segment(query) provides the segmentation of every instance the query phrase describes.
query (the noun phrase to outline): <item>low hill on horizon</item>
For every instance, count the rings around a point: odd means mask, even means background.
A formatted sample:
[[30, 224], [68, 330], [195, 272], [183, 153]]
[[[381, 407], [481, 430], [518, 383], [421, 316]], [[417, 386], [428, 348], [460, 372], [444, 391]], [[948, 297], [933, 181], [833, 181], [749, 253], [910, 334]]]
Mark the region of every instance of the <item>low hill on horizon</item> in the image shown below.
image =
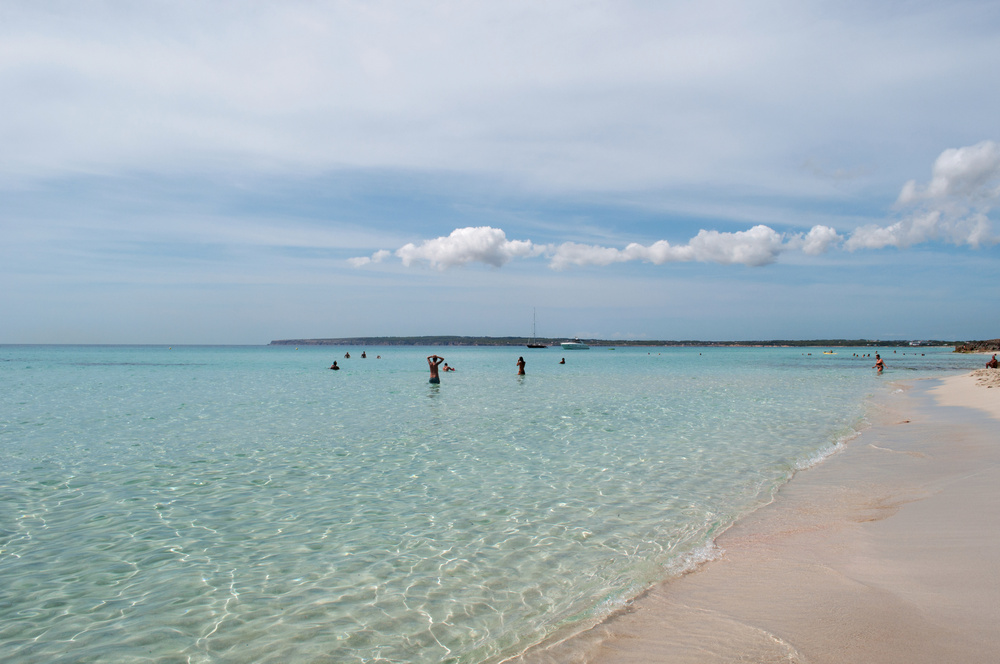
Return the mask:
[[[669, 347], [695, 346], [700, 347], [758, 347], [856, 347], [951, 346], [993, 343], [989, 342], [966, 342], [935, 340], [892, 340], [848, 339], [717, 341], [695, 340], [621, 340], [581, 339], [592, 346], [648, 347], [652, 346]], [[300, 346], [323, 345], [350, 346], [525, 346], [530, 342], [557, 347], [566, 338], [497, 337], [447, 336], [390, 336], [386, 337], [362, 337], [272, 340], [269, 345], [291, 345]]]

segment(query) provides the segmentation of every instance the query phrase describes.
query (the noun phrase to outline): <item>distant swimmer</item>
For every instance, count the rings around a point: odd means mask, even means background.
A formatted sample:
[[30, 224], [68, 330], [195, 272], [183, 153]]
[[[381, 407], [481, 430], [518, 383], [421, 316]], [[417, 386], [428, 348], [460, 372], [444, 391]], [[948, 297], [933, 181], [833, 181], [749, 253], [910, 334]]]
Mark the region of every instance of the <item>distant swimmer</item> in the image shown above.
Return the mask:
[[991, 368], [995, 369], [998, 368], [998, 362], [996, 354], [993, 354], [992, 359], [986, 363], [986, 368]]
[[518, 368], [518, 375], [525, 375], [525, 367], [526, 363], [522, 356], [517, 360], [516, 364]]
[[340, 368], [335, 360], [330, 368], [332, 370], [340, 370]]
[[363, 359], [365, 359], [367, 356], [365, 351], [363, 351], [361, 357]]
[[432, 355], [427, 358], [430, 370], [430, 377], [429, 382], [435, 384], [441, 383], [438, 370], [439, 365], [443, 362], [443, 357]]
[[562, 358], [559, 363], [560, 364], [565, 364], [565, 358]]
[[452, 367], [450, 367], [447, 363], [444, 363], [442, 367], [442, 371], [447, 372], [456, 370]]
[[885, 364], [877, 352], [876, 355], [876, 362], [873, 368], [877, 368], [877, 373], [880, 374], [882, 373], [885, 367]]
[[348, 352], [346, 352], [344, 356], [346, 360], [350, 358], [350, 353]]

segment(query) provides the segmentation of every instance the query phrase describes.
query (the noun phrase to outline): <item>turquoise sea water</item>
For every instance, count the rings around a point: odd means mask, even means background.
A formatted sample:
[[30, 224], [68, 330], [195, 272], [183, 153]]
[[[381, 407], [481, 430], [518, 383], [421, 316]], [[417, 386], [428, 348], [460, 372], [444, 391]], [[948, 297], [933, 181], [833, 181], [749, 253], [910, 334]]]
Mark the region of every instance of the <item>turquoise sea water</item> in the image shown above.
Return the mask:
[[[803, 349], [629, 348], [564, 351], [558, 348], [126, 347], [0, 346], [0, 648], [6, 662], [497, 662], [547, 638], [592, 624], [655, 582], [712, 555], [711, 539], [735, 519], [765, 502], [798, 469], [819, 461], [864, 425], [866, 399], [898, 381], [978, 368], [981, 358], [951, 354], [950, 349], [880, 349], [889, 368], [876, 377], [868, 349]], [[430, 386], [425, 357], [434, 351], [459, 370]], [[527, 360], [527, 376], [516, 377], [516, 357]], [[335, 358], [343, 370], [327, 370]]]

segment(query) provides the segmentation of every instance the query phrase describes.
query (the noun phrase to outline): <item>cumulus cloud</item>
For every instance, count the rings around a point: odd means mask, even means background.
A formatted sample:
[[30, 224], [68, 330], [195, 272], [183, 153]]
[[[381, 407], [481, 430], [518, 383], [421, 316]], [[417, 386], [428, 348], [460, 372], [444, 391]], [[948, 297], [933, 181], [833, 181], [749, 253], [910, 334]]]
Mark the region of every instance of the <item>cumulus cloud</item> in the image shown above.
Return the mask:
[[[514, 258], [526, 258], [544, 255], [549, 258], [551, 268], [564, 269], [575, 266], [605, 266], [615, 263], [640, 261], [661, 265], [666, 263], [695, 261], [731, 265], [762, 266], [775, 262], [782, 251], [799, 250], [815, 255], [827, 250], [839, 237], [833, 229], [818, 225], [806, 234], [791, 236], [788, 240], [768, 226], [758, 225], [746, 231], [727, 233], [703, 229], [685, 245], [672, 245], [663, 239], [648, 246], [630, 242], [624, 249], [571, 242], [554, 245], [539, 245], [528, 241], [508, 240], [503, 230], [490, 227], [473, 227], [457, 229], [447, 236], [425, 241], [419, 245], [409, 243], [394, 253], [406, 267], [419, 262], [440, 269], [464, 265], [474, 262], [500, 267]], [[371, 257], [349, 258], [350, 265], [361, 267], [388, 257], [389, 252], [382, 250]]]
[[789, 249], [797, 249], [809, 255], [819, 255], [825, 253], [834, 245], [840, 242], [842, 238], [833, 228], [822, 225], [815, 225], [806, 235], [797, 235], [790, 238], [786, 243]]
[[995, 200], [1000, 196], [1000, 186], [997, 182], [1000, 177], [1000, 144], [987, 140], [972, 146], [945, 150], [936, 160], [932, 170], [932, 179], [927, 185], [921, 186], [912, 180], [905, 184], [899, 196], [898, 202], [905, 205], [923, 200], [939, 200], [951, 197], [960, 197], [974, 200], [978, 199]]
[[[629, 260], [621, 250], [614, 248], [583, 244], [572, 242], [567, 242], [558, 246], [551, 258], [551, 266], [557, 269], [561, 269], [571, 266], [605, 266], [614, 263]], [[633, 244], [628, 248], [641, 246]]]
[[946, 149], [933, 164], [931, 181], [922, 186], [912, 179], [904, 185], [897, 200], [897, 205], [910, 211], [907, 216], [888, 226], [867, 225], [856, 229], [844, 245], [848, 249], [879, 249], [890, 246], [900, 248], [939, 239], [959, 245], [966, 244], [974, 247], [997, 242], [998, 238], [994, 235], [989, 214], [1000, 197], [1000, 144], [987, 140], [968, 147]]
[[501, 267], [515, 257], [525, 257], [539, 254], [541, 250], [529, 241], [508, 240], [503, 230], [486, 226], [455, 229], [450, 235], [425, 241], [418, 246], [412, 243], [407, 244], [395, 252], [405, 266], [420, 262], [425, 262], [436, 268], [441, 269], [463, 265], [473, 262], [479, 262], [496, 267]]
[[[774, 263], [783, 252], [796, 251], [813, 256], [822, 254], [842, 243], [847, 250], [901, 248], [937, 240], [976, 247], [1000, 241], [994, 233], [989, 213], [1000, 198], [1000, 144], [987, 140], [971, 146], [946, 150], [935, 160], [930, 181], [923, 186], [912, 180], [903, 185], [896, 204], [909, 210], [904, 217], [889, 225], [869, 225], [857, 227], [846, 241], [830, 226], [817, 225], [804, 234], [782, 234], [765, 225], [757, 225], [748, 230], [730, 233], [702, 229], [685, 244], [675, 245], [663, 239], [646, 246], [633, 242], [623, 248], [569, 242], [547, 245], [535, 244], [529, 240], [508, 240], [503, 230], [486, 226], [455, 229], [450, 235], [403, 246], [394, 253], [406, 267], [422, 262], [441, 270], [474, 262], [501, 267], [513, 259], [547, 256], [553, 269], [588, 266], [605, 266], [617, 263], [640, 261], [659, 265], [675, 262], [698, 262], [757, 267]], [[390, 257], [390, 252], [382, 250], [369, 257], [352, 258], [348, 262], [357, 268]]]
[[665, 263], [695, 261], [722, 264], [740, 264], [750, 266], [763, 266], [774, 262], [782, 251], [794, 247], [783, 242], [783, 236], [766, 225], [758, 225], [746, 231], [727, 233], [710, 230], [702, 230], [685, 245], [672, 245], [663, 239], [648, 246], [632, 243], [621, 250], [614, 248], [573, 243], [565, 243], [555, 248], [551, 260], [551, 266], [557, 270], [571, 266], [602, 265], [637, 260], [660, 265]]
[[949, 213], [949, 210], [934, 209], [917, 213], [888, 226], [869, 225], [857, 228], [843, 246], [849, 250], [864, 249], [881, 249], [887, 247], [907, 248], [914, 245], [940, 239], [959, 245], [966, 244], [973, 247], [995, 243], [997, 239], [992, 230], [992, 222], [984, 212], [971, 212], [967, 210], [959, 214]]
[[672, 246], [669, 242], [661, 240], [649, 246], [645, 246], [637, 243], [631, 243], [623, 250], [615, 248], [569, 242], [554, 247], [550, 252], [550, 267], [560, 270], [573, 266], [604, 266], [616, 263], [637, 260], [657, 264], [693, 260], [693, 252], [689, 246]]
[[732, 233], [724, 233], [702, 230], [689, 243], [695, 255], [695, 260], [725, 264], [742, 264], [752, 266], [759, 266], [773, 263], [782, 249], [782, 239], [780, 234], [765, 225], [758, 225], [747, 231]]
[[348, 259], [349, 264], [355, 267], [361, 267], [373, 263], [378, 263], [391, 256], [391, 252], [387, 250], [379, 250], [369, 257], [356, 257]]

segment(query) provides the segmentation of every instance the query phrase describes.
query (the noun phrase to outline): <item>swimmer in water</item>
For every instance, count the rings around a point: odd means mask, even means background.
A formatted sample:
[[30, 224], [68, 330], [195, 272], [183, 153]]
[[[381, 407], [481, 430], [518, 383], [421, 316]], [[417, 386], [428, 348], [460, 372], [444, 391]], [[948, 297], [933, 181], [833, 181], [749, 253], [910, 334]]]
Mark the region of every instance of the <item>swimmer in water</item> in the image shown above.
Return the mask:
[[518, 368], [518, 375], [525, 375], [525, 366], [526, 364], [522, 356], [517, 360], [516, 364]]
[[336, 362], [335, 360], [330, 368], [332, 370], [340, 370], [340, 368], [337, 364], [337, 360]]
[[433, 384], [439, 384], [440, 380], [438, 367], [443, 361], [443, 357], [438, 356], [435, 354], [427, 358], [430, 370], [430, 377], [429, 382]]

